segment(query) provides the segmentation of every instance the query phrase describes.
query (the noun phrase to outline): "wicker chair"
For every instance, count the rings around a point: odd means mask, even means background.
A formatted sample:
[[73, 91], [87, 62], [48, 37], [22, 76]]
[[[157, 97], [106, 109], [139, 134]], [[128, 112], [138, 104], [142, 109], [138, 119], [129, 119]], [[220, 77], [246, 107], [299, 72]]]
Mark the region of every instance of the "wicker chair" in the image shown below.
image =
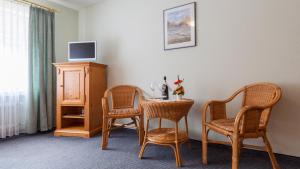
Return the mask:
[[[102, 149], [106, 149], [108, 145], [108, 141], [110, 133], [114, 126], [115, 119], [132, 118], [133, 122], [128, 124], [134, 124], [137, 130], [139, 137], [139, 141], [140, 145], [142, 144], [144, 135], [144, 121], [142, 108], [140, 104], [144, 98], [142, 91], [138, 87], [127, 85], [119, 85], [107, 90], [104, 95], [102, 99], [103, 113], [103, 117], [102, 140]], [[138, 100], [139, 104], [138, 108], [134, 108], [134, 104], [136, 96], [138, 96]], [[109, 104], [110, 97], [111, 99], [111, 105], [112, 107], [110, 111]]]
[[[281, 89], [274, 84], [268, 83], [256, 83], [244, 87], [234, 93], [231, 97], [226, 100], [220, 101], [215, 100], [207, 102], [203, 107], [202, 116], [202, 160], [204, 164], [207, 164], [207, 143], [215, 143], [226, 144], [226, 142], [210, 140], [208, 140], [208, 134], [210, 130], [212, 130], [218, 133], [226, 136], [230, 139], [232, 146], [232, 169], [239, 169], [239, 160], [240, 148], [245, 147], [263, 149], [261, 147], [250, 145], [244, 145], [242, 140], [249, 138], [257, 138], [261, 137], [265, 144], [265, 148], [268, 153], [272, 163], [273, 169], [278, 169], [280, 168], [273, 153], [271, 146], [266, 134], [267, 130], [267, 126], [272, 108], [281, 98]], [[232, 101], [235, 97], [243, 92], [243, 98], [242, 107], [235, 118], [231, 119], [227, 118], [226, 111], [226, 103]], [[210, 111], [210, 122], [206, 122], [206, 114], [209, 107]]]
[[[181, 144], [189, 141], [188, 130], [187, 115], [190, 109], [194, 102], [191, 100], [183, 100], [181, 101], [172, 101], [168, 102], [152, 101], [146, 101], [142, 103], [142, 107], [144, 108], [147, 120], [146, 126], [146, 130], [144, 140], [142, 147], [140, 151], [139, 158], [141, 159], [144, 153], [145, 148], [149, 143], [154, 144], [166, 146], [170, 146], [174, 151], [176, 159], [176, 166], [181, 166], [182, 164], [180, 149]], [[162, 119], [166, 119], [175, 122], [175, 128], [162, 128]], [[159, 124], [158, 128], [149, 131], [149, 121], [152, 119], [159, 119]], [[185, 120], [185, 131], [179, 130], [178, 123], [184, 116]]]

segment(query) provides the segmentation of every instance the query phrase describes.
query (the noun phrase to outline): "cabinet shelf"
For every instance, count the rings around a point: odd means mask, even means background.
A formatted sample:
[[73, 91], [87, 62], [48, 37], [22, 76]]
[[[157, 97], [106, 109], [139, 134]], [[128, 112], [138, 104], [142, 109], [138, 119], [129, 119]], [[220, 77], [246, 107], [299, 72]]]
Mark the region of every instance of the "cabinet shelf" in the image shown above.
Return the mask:
[[65, 115], [61, 116], [64, 118], [73, 119], [83, 119], [86, 117], [84, 115], [72, 114], [67, 114], [69, 115]]
[[90, 136], [89, 131], [85, 131], [85, 129], [83, 125], [72, 125], [74, 126], [70, 126], [59, 129], [56, 130], [54, 134], [56, 135], [54, 136], [72, 136], [79, 137], [77, 136], [82, 137], [89, 138]]
[[76, 125], [78, 126], [75, 125], [74, 126], [70, 126], [68, 127], [62, 128], [62, 130], [69, 131], [78, 131], [76, 132], [84, 131], [84, 126], [80, 125]]

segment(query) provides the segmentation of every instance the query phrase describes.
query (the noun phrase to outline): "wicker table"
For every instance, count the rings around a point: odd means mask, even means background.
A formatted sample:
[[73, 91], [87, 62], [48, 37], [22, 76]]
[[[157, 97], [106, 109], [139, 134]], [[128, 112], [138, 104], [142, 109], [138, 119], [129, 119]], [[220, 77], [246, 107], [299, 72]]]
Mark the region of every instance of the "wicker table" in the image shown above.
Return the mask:
[[[143, 102], [142, 106], [144, 110], [147, 121], [146, 126], [146, 130], [143, 145], [140, 152], [139, 158], [142, 158], [145, 148], [149, 143], [154, 144], [166, 146], [170, 146], [174, 151], [176, 159], [176, 166], [182, 166], [182, 161], [180, 153], [180, 147], [182, 143], [189, 141], [188, 128], [187, 115], [194, 102], [194, 101], [190, 99], [174, 100], [156, 100], [151, 99]], [[162, 128], [162, 119], [166, 119], [171, 121], [175, 123], [175, 128]], [[149, 121], [152, 119], [159, 119], [158, 128], [153, 129], [149, 131]], [[183, 117], [185, 120], [185, 130], [179, 130], [178, 123]]]

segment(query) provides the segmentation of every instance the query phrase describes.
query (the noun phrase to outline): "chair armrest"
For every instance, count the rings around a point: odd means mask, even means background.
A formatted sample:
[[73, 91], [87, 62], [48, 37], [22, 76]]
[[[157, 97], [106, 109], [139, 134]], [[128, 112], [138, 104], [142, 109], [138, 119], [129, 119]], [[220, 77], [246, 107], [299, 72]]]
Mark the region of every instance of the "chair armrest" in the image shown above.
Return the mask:
[[202, 111], [202, 124], [204, 125], [206, 122], [206, 115], [208, 108], [211, 103], [211, 101], [207, 101], [209, 102], [206, 102], [202, 108], [203, 109], [199, 111]]
[[138, 95], [138, 101], [139, 99], [138, 106], [138, 110], [141, 112], [143, 112], [143, 108], [142, 104], [145, 100], [145, 98], [143, 90], [139, 88], [136, 88]]
[[[212, 120], [220, 119], [224, 118], [228, 118], [226, 116], [226, 103], [230, 102], [231, 101], [238, 95], [245, 90], [245, 88], [241, 88], [228, 98], [224, 100], [212, 100], [208, 102], [203, 106], [202, 113], [202, 120], [203, 124], [206, 123], [206, 115], [208, 107], [210, 107], [211, 119]], [[217, 114], [218, 113], [220, 114]]]
[[103, 116], [108, 114], [109, 110], [108, 98], [107, 97], [103, 97], [102, 100], [102, 104]]
[[139, 103], [138, 107], [138, 111], [141, 112], [143, 112], [142, 102], [140, 103]]
[[[251, 112], [252, 114], [252, 117], [249, 116], [249, 119], [248, 118], [244, 120], [251, 120], [252, 120], [252, 124], [257, 125], [256, 127], [259, 127], [260, 117], [261, 114], [263, 110], [270, 107], [269, 105], [264, 105], [266, 106], [246, 106], [242, 107], [242, 108], [238, 113], [235, 119], [234, 126], [234, 133], [237, 134], [241, 131], [239, 130], [244, 130], [246, 126], [244, 125], [247, 123], [241, 123], [243, 119], [244, 116], [247, 115], [248, 112], [253, 111], [258, 111], [258, 112], [257, 116], [253, 116], [254, 115], [253, 113], [255, 112]], [[255, 122], [253, 123], [253, 120], [258, 120]], [[255, 128], [255, 126], [253, 127]]]
[[[222, 118], [226, 118], [226, 104], [227, 102], [219, 100], [214, 100], [206, 102], [202, 108], [202, 122], [203, 124], [206, 123], [206, 119], [207, 115], [208, 109], [209, 107], [210, 109], [211, 120], [221, 119]], [[220, 114], [217, 114], [218, 113]]]
[[145, 100], [145, 98], [143, 94], [143, 91], [139, 89], [138, 88], [139, 93], [139, 97], [138, 110], [141, 112], [143, 112], [143, 109], [142, 104]]
[[246, 89], [244, 88], [242, 88], [240, 89], [233, 94], [228, 98], [224, 100], [212, 100], [212, 102], [218, 102], [227, 103], [231, 101], [238, 95]]

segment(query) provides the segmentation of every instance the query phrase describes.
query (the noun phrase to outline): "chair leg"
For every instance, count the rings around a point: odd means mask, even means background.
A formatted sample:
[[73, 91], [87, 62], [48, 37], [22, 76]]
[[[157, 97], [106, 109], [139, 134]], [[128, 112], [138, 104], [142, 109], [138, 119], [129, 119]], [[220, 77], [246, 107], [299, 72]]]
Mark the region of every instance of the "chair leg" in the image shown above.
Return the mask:
[[267, 151], [271, 160], [271, 161], [273, 168], [274, 169], [280, 169], [280, 167], [273, 152], [272, 148], [268, 139], [266, 135], [266, 133], [264, 133], [263, 138], [266, 148]]
[[181, 147], [179, 143], [175, 143], [176, 149], [176, 155], [177, 159], [176, 157], [177, 162], [176, 163], [178, 167], [181, 167], [182, 166], [182, 162], [180, 149]]
[[208, 157], [207, 151], [208, 145], [207, 141], [208, 143], [207, 138], [208, 136], [207, 135], [206, 126], [204, 125], [202, 125], [202, 160], [203, 164], [207, 165], [208, 161], [207, 155]]
[[139, 144], [142, 145], [143, 143], [144, 138], [145, 134], [144, 125], [144, 119], [142, 114], [139, 118], [140, 118], [139, 121], [139, 129], [138, 127], [139, 133], [138, 131], [139, 135]]
[[103, 118], [103, 122], [102, 133], [102, 150], [106, 149], [108, 144], [109, 131], [108, 126], [108, 121], [109, 119], [107, 118]]
[[133, 117], [131, 118], [136, 128], [136, 131], [139, 136], [139, 127], [137, 123], [136, 117]]
[[233, 137], [232, 150], [232, 169], [238, 169], [239, 167], [239, 144], [240, 142], [238, 137]]
[[133, 117], [131, 118], [136, 128], [138, 127], [138, 126], [137, 122], [136, 117]]
[[145, 149], [148, 143], [145, 141], [147, 140], [145, 140], [141, 148], [139, 155], [139, 159], [142, 159]]
[[115, 120], [116, 119], [110, 119], [108, 125], [108, 137], [112, 136], [111, 135], [111, 131], [113, 127]]

